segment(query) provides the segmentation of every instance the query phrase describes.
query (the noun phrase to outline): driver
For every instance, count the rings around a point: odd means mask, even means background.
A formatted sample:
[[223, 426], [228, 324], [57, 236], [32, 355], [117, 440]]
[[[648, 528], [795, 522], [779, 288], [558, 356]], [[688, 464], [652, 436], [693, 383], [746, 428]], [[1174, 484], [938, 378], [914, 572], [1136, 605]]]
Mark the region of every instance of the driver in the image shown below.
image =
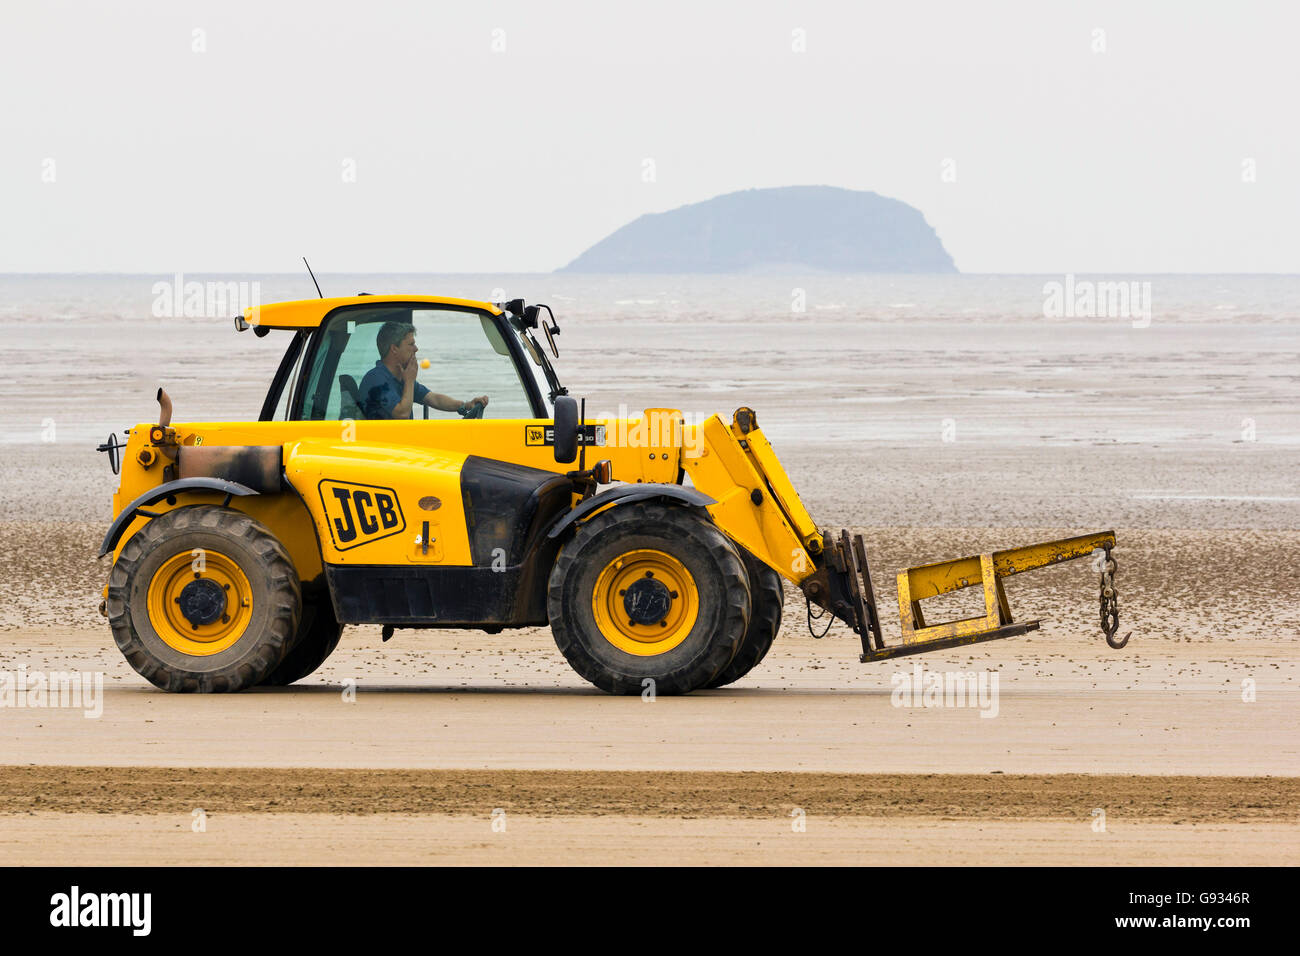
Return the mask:
[[488, 397], [484, 395], [462, 402], [445, 395], [434, 392], [416, 381], [418, 366], [414, 325], [390, 320], [384, 323], [377, 334], [376, 345], [381, 357], [362, 379], [359, 387], [363, 413], [367, 419], [411, 419], [414, 404], [424, 405], [441, 411], [467, 413], [476, 402], [487, 406]]

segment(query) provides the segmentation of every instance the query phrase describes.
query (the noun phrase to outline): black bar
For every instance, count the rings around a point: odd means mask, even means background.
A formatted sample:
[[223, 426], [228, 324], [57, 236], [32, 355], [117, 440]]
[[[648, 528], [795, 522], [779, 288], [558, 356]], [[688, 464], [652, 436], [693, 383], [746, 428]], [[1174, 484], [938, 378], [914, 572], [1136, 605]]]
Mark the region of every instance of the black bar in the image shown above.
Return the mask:
[[[577, 891], [593, 899], [617, 876], [605, 869], [563, 871], [561, 880], [531, 868], [393, 869], [351, 866], [330, 867], [46, 868], [10, 872], [0, 906], [7, 944], [32, 940], [101, 946], [150, 940], [192, 949], [195, 936], [236, 929], [244, 940], [256, 939], [264, 946], [283, 942], [297, 949], [318, 941], [333, 949], [355, 940], [372, 949], [380, 934], [428, 930], [429, 881], [438, 881], [438, 906], [470, 926], [497, 919], [492, 939], [500, 944], [536, 942], [536, 929]], [[1129, 947], [1184, 948], [1190, 938], [1205, 939], [1219, 953], [1262, 948], [1294, 931], [1294, 873], [1286, 868], [1207, 867], [1167, 868], [989, 867], [880, 868], [862, 871], [866, 879], [919, 878], [929, 883], [960, 876], [995, 880], [1003, 903], [994, 920], [985, 897], [945, 900], [940, 939], [953, 935], [1082, 941], [1130, 939]], [[80, 893], [150, 893], [148, 937], [137, 936], [131, 925], [88, 927], [59, 925], [59, 898], [70, 897], [73, 885]], [[933, 894], [892, 894], [889, 917], [898, 925], [924, 927], [936, 917]], [[195, 917], [195, 899], [223, 899], [233, 893], [247, 903], [236, 921]], [[843, 868], [804, 868], [799, 877], [810, 892], [830, 894], [843, 885]], [[583, 927], [604, 938], [627, 930], [624, 916], [595, 906], [583, 918]], [[770, 883], [769, 868], [738, 869], [721, 860], [738, 886], [759, 890]], [[1176, 928], [1185, 916], [1247, 918], [1233, 927]], [[620, 858], [609, 862], [665, 864], [672, 860]], [[499, 893], [509, 900], [509, 919], [503, 919]], [[1223, 890], [1240, 902], [1217, 902]], [[1157, 894], [1162, 905], [1142, 902]], [[366, 863], [383, 864], [382, 858], [367, 858]]]
[[[862, 535], [856, 535], [853, 539], [854, 557], [858, 564], [862, 579], [862, 590], [865, 597], [870, 629], [874, 637], [875, 649], [880, 650], [884, 649], [883, 637], [876, 602], [873, 583], [871, 579], [864, 541]], [[863, 647], [870, 653], [869, 647]]]

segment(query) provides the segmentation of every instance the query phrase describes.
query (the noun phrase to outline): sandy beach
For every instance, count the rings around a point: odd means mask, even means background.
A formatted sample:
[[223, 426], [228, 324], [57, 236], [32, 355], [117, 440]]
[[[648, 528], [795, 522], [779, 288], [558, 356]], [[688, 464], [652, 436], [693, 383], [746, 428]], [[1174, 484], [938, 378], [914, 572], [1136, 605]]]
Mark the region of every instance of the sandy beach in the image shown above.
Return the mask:
[[[70, 332], [10, 316], [0, 502], [0, 565], [9, 597], [0, 607], [0, 672], [78, 670], [104, 675], [99, 717], [74, 708], [0, 707], [0, 845], [9, 863], [822, 863], [1293, 864], [1300, 859], [1300, 590], [1293, 584], [1300, 534], [1295, 318], [1172, 317], [1164, 329], [1042, 327], [1021, 313], [972, 321], [939, 309], [910, 326], [904, 310], [881, 308], [861, 320], [829, 310], [794, 339], [779, 309], [706, 315], [687, 307], [590, 305], [601, 286], [578, 297], [563, 340], [562, 374], [598, 408], [665, 404], [724, 413], [751, 404], [818, 522], [864, 533], [885, 613], [885, 640], [896, 639], [892, 571], [908, 565], [1093, 530], [1116, 529], [1123, 651], [1108, 649], [1097, 628], [1097, 579], [1084, 560], [1012, 580], [1008, 593], [1018, 619], [1042, 619], [1042, 629], [1024, 637], [884, 664], [859, 664], [856, 638], [840, 626], [819, 642], [808, 635], [803, 600], [789, 587], [782, 633], [765, 663], [732, 688], [652, 701], [605, 697], [574, 675], [545, 630], [406, 632], [383, 644], [377, 627], [348, 627], [336, 655], [302, 684], [229, 696], [170, 696], [155, 690], [125, 664], [96, 608], [108, 567], [95, 559], [115, 481], [92, 441], [151, 414], [146, 370], [114, 360], [113, 336], [142, 335], [147, 318], [107, 335], [111, 319], [74, 304], [67, 322], [90, 329], [81, 342], [102, 408], [40, 394], [30, 357]], [[175, 389], [178, 419], [213, 418], [224, 404], [252, 413], [278, 351], [221, 329], [160, 334], [158, 365], [189, 374]], [[930, 671], [997, 675], [996, 709], [900, 706], [892, 691], [915, 664]], [[225, 366], [197, 354], [211, 344], [241, 350]], [[46, 413], [59, 425], [58, 441], [34, 438]], [[956, 441], [941, 439], [944, 419], [955, 419]]]

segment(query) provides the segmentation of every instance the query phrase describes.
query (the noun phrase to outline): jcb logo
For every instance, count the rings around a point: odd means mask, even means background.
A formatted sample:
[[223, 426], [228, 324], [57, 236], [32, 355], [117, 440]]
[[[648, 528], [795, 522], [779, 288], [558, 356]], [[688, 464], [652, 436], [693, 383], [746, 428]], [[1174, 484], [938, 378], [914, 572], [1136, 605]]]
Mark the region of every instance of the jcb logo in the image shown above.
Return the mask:
[[319, 489], [330, 533], [336, 548], [341, 551], [401, 532], [406, 527], [396, 492], [391, 488], [337, 481], [325, 480], [320, 482]]
[[[532, 425], [525, 425], [525, 446], [553, 446], [555, 441], [553, 425], [540, 426]], [[606, 425], [587, 424], [582, 432], [578, 437], [580, 444], [599, 446], [606, 446]]]

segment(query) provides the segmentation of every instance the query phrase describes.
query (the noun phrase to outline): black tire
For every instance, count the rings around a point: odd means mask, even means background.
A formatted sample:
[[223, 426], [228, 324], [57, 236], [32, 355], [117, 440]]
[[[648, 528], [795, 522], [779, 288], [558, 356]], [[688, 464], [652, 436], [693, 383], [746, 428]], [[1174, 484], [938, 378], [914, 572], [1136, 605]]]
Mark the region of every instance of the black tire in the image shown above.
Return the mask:
[[298, 635], [292, 648], [281, 663], [265, 678], [260, 682], [262, 686], [287, 686], [308, 676], [319, 668], [337, 647], [343, 630], [343, 625], [339, 624], [335, 616], [332, 604], [327, 595], [320, 599], [304, 602]]
[[749, 577], [752, 609], [749, 625], [733, 660], [705, 686], [711, 689], [724, 686], [743, 678], [766, 657], [781, 627], [784, 602], [784, 590], [780, 575], [746, 549], [737, 547]]
[[[649, 686], [662, 695], [683, 694], [704, 686], [730, 662], [748, 625], [750, 610], [749, 580], [735, 546], [704, 516], [682, 507], [652, 502], [640, 502], [611, 508], [584, 523], [561, 549], [549, 578], [548, 612], [556, 644], [576, 672], [600, 689], [613, 694], [640, 694]], [[687, 634], [675, 647], [649, 657], [624, 651], [605, 637], [595, 619], [595, 588], [602, 571], [616, 558], [640, 549], [659, 551], [681, 563], [692, 579], [699, 608]]]
[[[172, 692], [234, 692], [255, 685], [273, 671], [291, 649], [298, 632], [301, 610], [300, 585], [295, 568], [284, 547], [265, 526], [247, 514], [221, 506], [192, 506], [174, 510], [152, 520], [126, 542], [110, 573], [107, 608], [115, 642], [133, 668], [157, 687]], [[159, 569], [196, 548], [219, 553], [229, 559], [248, 580], [250, 604], [247, 623], [229, 646], [214, 654], [196, 655], [179, 650], [161, 637], [149, 613], [150, 584]]]

